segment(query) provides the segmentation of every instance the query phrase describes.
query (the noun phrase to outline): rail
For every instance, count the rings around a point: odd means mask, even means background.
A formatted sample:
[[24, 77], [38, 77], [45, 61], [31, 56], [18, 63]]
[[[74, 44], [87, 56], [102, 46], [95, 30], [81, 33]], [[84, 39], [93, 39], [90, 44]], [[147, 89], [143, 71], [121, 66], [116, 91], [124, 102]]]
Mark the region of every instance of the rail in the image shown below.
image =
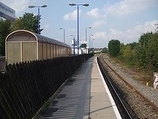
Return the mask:
[[130, 84], [123, 78], [111, 67], [104, 61], [106, 60], [103, 60], [106, 65], [119, 77], [122, 81], [132, 89], [139, 95], [150, 105], [152, 106], [150, 107], [154, 108], [152, 109], [158, 112], [158, 107], [154, 104], [152, 103], [154, 102], [152, 102], [147, 98], [140, 92], [134, 87]]

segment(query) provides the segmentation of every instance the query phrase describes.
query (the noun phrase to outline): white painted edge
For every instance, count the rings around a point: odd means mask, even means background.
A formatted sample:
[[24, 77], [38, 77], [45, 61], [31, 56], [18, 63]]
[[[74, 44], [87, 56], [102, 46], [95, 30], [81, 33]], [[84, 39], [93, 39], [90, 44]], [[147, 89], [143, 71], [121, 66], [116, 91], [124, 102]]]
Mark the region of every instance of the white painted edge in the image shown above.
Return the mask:
[[117, 118], [118, 119], [122, 119], [122, 118], [115, 103], [113, 98], [110, 92], [104, 79], [100, 70], [99, 65], [98, 67], [97, 57], [96, 60], [95, 59], [97, 66], [97, 67], [101, 76], [103, 84], [104, 84], [104, 87], [107, 93], [111, 103], [114, 111]]

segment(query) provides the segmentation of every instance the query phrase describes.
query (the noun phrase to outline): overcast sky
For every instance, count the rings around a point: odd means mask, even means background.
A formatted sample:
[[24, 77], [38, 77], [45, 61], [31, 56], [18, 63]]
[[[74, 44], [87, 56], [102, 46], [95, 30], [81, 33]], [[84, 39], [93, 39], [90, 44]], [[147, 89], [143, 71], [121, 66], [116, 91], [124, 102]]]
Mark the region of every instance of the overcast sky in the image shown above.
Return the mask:
[[87, 27], [92, 27], [91, 29], [87, 29], [88, 32], [87, 37], [91, 36], [91, 47], [106, 47], [108, 46], [108, 42], [112, 39], [116, 39], [125, 44], [134, 42], [138, 42], [140, 35], [147, 32], [151, 32], [151, 31], [155, 32], [156, 26], [155, 24], [158, 23], [158, 0], [0, 0], [4, 4], [10, 7], [16, 11], [16, 17], [22, 17], [24, 13], [33, 13], [37, 16], [37, 8], [28, 8], [29, 5], [33, 5], [37, 6], [44, 5], [48, 6], [45, 8], [40, 8], [41, 20], [41, 28], [43, 28], [42, 35], [61, 41], [63, 41], [63, 30], [60, 30], [60, 28], [64, 28], [66, 32], [66, 43], [71, 45], [72, 37], [73, 34], [76, 38], [76, 7], [70, 6], [69, 7], [69, 3], [88, 3], [89, 5], [88, 7], [80, 6], [80, 43], [85, 41], [85, 32]]

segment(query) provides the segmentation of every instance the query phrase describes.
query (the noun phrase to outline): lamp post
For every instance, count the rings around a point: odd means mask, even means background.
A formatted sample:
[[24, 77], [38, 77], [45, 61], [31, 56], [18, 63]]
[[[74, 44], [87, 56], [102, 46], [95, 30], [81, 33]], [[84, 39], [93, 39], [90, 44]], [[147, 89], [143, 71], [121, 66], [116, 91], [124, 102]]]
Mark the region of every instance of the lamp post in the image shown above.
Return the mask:
[[46, 5], [36, 6], [30, 5], [32, 6], [28, 6], [28, 8], [33, 8], [37, 7], [38, 9], [38, 34], [40, 34], [40, 8], [43, 8], [48, 6]]
[[[87, 46], [88, 45], [87, 38], [87, 29], [91, 29], [91, 27], [86, 27], [85, 32], [85, 37]], [[86, 49], [86, 53], [88, 53], [87, 48]]]
[[90, 49], [90, 45], [91, 37], [95, 35], [90, 35], [89, 38], [89, 51]]
[[92, 39], [92, 48], [94, 49], [93, 45], [93, 41], [96, 39]]
[[73, 37], [73, 53], [75, 56], [75, 36], [74, 35], [70, 35]]
[[91, 29], [91, 27], [86, 27], [85, 31], [85, 35], [86, 41], [87, 43], [87, 29]]
[[86, 3], [80, 4], [76, 4], [72, 3], [68, 5], [73, 6], [77, 6], [77, 43], [78, 53], [79, 55], [79, 6], [85, 6], [86, 7], [90, 5], [88, 4], [84, 4]]
[[63, 30], [63, 40], [65, 44], [65, 29], [64, 28], [60, 28], [60, 30]]

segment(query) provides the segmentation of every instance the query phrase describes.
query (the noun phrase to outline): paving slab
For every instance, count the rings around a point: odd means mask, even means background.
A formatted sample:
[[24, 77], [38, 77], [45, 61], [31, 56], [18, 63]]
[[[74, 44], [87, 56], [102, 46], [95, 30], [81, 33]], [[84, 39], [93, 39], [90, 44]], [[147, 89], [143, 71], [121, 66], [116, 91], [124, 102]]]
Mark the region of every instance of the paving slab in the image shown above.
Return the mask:
[[90, 115], [91, 119], [119, 119], [119, 118], [121, 119], [120, 114], [119, 114], [116, 106], [109, 91], [105, 82], [102, 76], [98, 67], [97, 60], [96, 62], [96, 57], [93, 61], [93, 66], [91, 76], [91, 92], [90, 109]]

